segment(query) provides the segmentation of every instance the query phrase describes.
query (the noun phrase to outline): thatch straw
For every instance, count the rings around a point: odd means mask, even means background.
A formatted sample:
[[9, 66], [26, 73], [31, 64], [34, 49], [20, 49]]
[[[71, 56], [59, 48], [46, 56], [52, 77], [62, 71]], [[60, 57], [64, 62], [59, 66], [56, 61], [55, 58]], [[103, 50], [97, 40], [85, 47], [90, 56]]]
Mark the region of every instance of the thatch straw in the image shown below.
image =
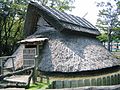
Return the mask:
[[120, 61], [115, 58], [113, 58], [112, 54], [106, 50], [100, 42], [96, 38], [88, 37], [80, 35], [71, 35], [63, 33], [57, 32], [54, 28], [42, 27], [36, 32], [36, 35], [41, 35], [45, 37], [49, 38], [49, 40], [44, 46], [43, 51], [42, 51], [40, 56], [41, 56], [40, 60], [41, 62], [39, 66], [39, 68], [41, 71], [58, 72], [78, 72], [80, 71], [95, 70], [110, 67], [114, 66], [119, 65]]

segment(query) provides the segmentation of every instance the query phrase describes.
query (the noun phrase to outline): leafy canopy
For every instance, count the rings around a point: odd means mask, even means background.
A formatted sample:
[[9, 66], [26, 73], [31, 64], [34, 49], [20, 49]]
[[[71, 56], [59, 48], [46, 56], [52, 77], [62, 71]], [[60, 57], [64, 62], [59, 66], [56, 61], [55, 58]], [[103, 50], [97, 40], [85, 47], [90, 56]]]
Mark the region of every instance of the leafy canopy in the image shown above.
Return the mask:
[[[17, 41], [23, 39], [23, 35], [24, 23], [25, 17], [27, 10], [27, 6], [30, 1], [31, 0], [0, 0], [0, 56], [5, 55], [9, 55], [13, 53], [17, 47]], [[73, 10], [71, 9], [75, 7], [71, 4], [73, 4], [75, 0], [33, 0], [48, 6], [54, 8], [58, 9], [62, 11], [69, 10]]]
[[[99, 6], [99, 12], [98, 14], [99, 18], [97, 19], [97, 23], [96, 25], [99, 29], [101, 32], [106, 33], [106, 34], [108, 38], [107, 41], [110, 37], [112, 42], [113, 38], [114, 39], [120, 38], [119, 34], [120, 36], [120, 17], [119, 19], [120, 15], [120, 1], [118, 0], [110, 0], [108, 1], [105, 2], [105, 1], [98, 3], [97, 4], [98, 8]], [[105, 40], [102, 41], [104, 41], [107, 39], [103, 37]], [[100, 37], [101, 37], [104, 35], [102, 34]]]

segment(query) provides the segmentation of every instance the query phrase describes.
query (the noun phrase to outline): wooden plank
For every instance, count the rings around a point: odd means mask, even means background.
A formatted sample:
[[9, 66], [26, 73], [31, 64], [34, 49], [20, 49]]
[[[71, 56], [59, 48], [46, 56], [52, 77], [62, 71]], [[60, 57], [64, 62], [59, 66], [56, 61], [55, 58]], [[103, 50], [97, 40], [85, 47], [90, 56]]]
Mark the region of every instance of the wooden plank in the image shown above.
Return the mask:
[[62, 88], [63, 88], [63, 81], [55, 81], [55, 86], [54, 84], [55, 88], [59, 89]]
[[27, 84], [29, 76], [30, 75], [16, 75], [9, 77], [3, 79], [9, 81], [22, 82], [26, 82]]
[[111, 77], [111, 85], [115, 85], [115, 76], [113, 74]]
[[120, 74], [118, 74], [118, 84], [120, 84]]
[[107, 85], [111, 85], [111, 77], [109, 76], [107, 76]]
[[0, 57], [0, 59], [12, 58], [15, 58], [17, 56], [4, 56]]
[[85, 79], [84, 82], [85, 87], [86, 86], [90, 86], [90, 79]]
[[119, 79], [118, 74], [115, 74], [115, 80], [116, 78], [115, 82], [116, 80], [116, 84], [119, 84], [118, 77]]
[[107, 85], [107, 78], [105, 77], [101, 78], [103, 79], [103, 83], [102, 84], [103, 86]]
[[83, 80], [78, 80], [78, 87], [80, 87], [84, 86], [84, 84]]
[[101, 86], [102, 84], [102, 79], [101, 78], [97, 78], [97, 86]]
[[78, 87], [78, 80], [71, 80], [71, 87], [73, 88], [74, 87]]
[[97, 84], [97, 80], [95, 79], [91, 79], [91, 84], [92, 86], [96, 86]]
[[70, 88], [71, 87], [70, 82], [69, 80], [64, 80], [63, 83], [64, 88]]

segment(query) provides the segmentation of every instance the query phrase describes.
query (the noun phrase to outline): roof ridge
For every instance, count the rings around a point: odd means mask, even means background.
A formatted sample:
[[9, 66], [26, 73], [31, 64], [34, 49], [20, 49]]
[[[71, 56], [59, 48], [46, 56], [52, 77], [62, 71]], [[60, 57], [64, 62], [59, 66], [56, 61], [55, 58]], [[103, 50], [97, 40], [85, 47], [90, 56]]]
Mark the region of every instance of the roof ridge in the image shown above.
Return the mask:
[[[89, 29], [93, 31], [94, 29], [94, 35], [99, 35], [100, 33], [97, 28], [88, 21], [86, 19], [70, 14], [69, 14], [65, 12], [60, 11], [54, 8], [51, 8], [47, 6], [42, 4], [38, 4], [37, 2], [32, 2], [31, 4], [37, 7], [41, 10], [43, 10], [41, 12], [46, 14], [49, 16], [51, 15], [52, 16], [48, 18], [50, 19], [48, 20], [51, 20], [50, 22], [55, 24], [52, 20], [52, 19], [50, 18], [52, 18], [57, 22], [59, 22], [55, 25], [52, 26], [56, 27], [57, 24], [60, 24], [58, 30], [60, 27], [64, 27], [59, 31], [61, 31], [65, 28], [63, 24], [68, 23], [66, 24], [71, 24], [71, 26], [69, 29], [73, 30], [72, 29], [74, 28], [72, 28], [71, 28], [73, 25], [73, 27], [76, 25], [77, 26], [84, 28]], [[86, 33], [84, 30], [82, 31], [85, 33]], [[75, 30], [76, 32], [75, 28], [74, 29], [74, 32]], [[46, 17], [47, 19], [47, 16]]]

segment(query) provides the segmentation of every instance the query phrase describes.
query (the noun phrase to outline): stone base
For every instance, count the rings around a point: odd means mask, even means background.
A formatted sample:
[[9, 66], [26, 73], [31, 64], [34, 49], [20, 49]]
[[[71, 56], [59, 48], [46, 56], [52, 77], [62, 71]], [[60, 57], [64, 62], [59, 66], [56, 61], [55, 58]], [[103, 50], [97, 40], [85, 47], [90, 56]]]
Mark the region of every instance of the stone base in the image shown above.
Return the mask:
[[73, 88], [77, 87], [92, 86], [105, 86], [116, 85], [120, 84], [120, 71], [118, 72], [116, 72], [109, 74], [97, 76], [93, 77], [95, 76], [91, 77], [82, 78], [78, 79], [80, 78], [75, 79], [73, 77], [71, 80], [66, 78], [65, 77], [63, 81], [62, 79], [60, 80], [61, 79], [57, 80], [57, 79], [52, 82], [52, 85], [50, 85], [50, 88], [58, 89], [63, 88]]

